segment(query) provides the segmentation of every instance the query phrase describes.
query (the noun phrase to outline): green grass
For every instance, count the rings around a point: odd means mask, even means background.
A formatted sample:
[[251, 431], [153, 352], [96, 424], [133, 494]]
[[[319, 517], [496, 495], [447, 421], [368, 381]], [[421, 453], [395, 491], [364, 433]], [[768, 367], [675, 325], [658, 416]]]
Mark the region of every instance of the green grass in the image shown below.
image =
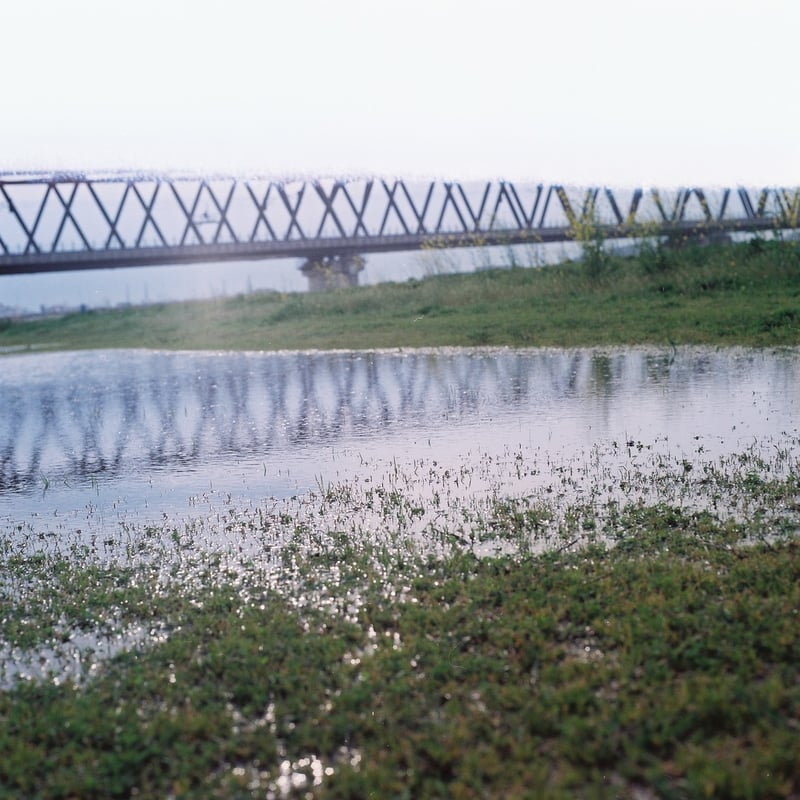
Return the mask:
[[313, 294], [262, 293], [221, 300], [181, 303], [71, 315], [59, 319], [6, 323], [0, 326], [0, 347], [33, 347], [51, 349], [126, 347], [259, 350], [491, 345], [563, 347], [626, 344], [693, 344], [779, 346], [800, 344], [800, 243], [756, 240], [746, 244], [644, 251], [639, 258], [607, 258], [598, 275], [581, 262], [537, 269], [501, 269]]
[[[386, 482], [321, 484], [318, 492], [279, 509], [220, 507], [219, 522], [121, 529], [89, 544], [22, 525], [0, 538], [0, 679], [10, 663], [44, 664], [49, 675], [13, 681], [0, 691], [0, 798], [241, 798], [273, 796], [428, 798], [787, 798], [800, 792], [796, 741], [800, 732], [800, 463], [789, 455], [793, 441], [765, 458], [750, 450], [687, 472], [679, 462], [630, 480], [675, 500], [675, 481], [692, 487], [699, 506], [713, 499], [714, 514], [655, 500], [602, 500], [594, 490], [608, 481], [603, 471], [589, 473], [572, 506], [547, 493], [474, 505], [419, 529], [416, 471], [397, 468]], [[132, 632], [142, 632], [117, 653], [105, 653]], [[448, 473], [430, 473], [437, 488]], [[69, 671], [80, 653], [83, 670]]]
[[[33, 798], [190, 797], [246, 798], [274, 793], [293, 775], [301, 788], [291, 796], [412, 798], [545, 797], [787, 798], [800, 790], [797, 744], [800, 727], [800, 547], [796, 539], [743, 546], [747, 526], [663, 506], [633, 510], [613, 549], [596, 543], [578, 552], [481, 559], [457, 549], [438, 558], [367, 545], [341, 533], [329, 549], [303, 556], [284, 591], [250, 576], [244, 591], [241, 576], [222, 576], [202, 590], [152, 584], [150, 603], [141, 607], [138, 591], [122, 607], [165, 620], [172, 633], [166, 643], [113, 658], [82, 687], [28, 681], [0, 695], [0, 796]], [[77, 575], [64, 598], [98, 579], [73, 567]]]

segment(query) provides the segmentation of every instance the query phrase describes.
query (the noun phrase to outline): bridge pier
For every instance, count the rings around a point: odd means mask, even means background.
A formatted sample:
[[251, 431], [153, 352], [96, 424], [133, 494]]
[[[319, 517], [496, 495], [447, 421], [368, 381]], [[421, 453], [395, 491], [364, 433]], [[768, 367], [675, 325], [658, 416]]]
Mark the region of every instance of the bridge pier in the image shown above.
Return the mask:
[[357, 286], [359, 273], [365, 268], [365, 259], [359, 255], [334, 255], [315, 258], [310, 258], [300, 267], [300, 271], [308, 280], [309, 284], [308, 288], [310, 292], [326, 291], [338, 288]]
[[729, 231], [710, 231], [696, 230], [680, 234], [671, 234], [667, 236], [666, 247], [673, 249], [679, 249], [687, 245], [702, 246], [725, 244], [731, 244], [733, 239]]

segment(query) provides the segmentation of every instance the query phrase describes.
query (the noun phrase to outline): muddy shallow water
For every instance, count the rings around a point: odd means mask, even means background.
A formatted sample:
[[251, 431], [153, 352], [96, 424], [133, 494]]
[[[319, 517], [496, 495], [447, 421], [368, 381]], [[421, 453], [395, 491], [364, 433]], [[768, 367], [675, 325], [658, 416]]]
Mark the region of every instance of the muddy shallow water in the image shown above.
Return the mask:
[[[522, 492], [553, 480], [553, 472], [613, 452], [621, 468], [646, 445], [648, 452], [687, 462], [720, 458], [755, 447], [766, 451], [796, 446], [800, 421], [800, 351], [629, 348], [564, 350], [451, 349], [399, 351], [276, 353], [213, 353], [121, 351], [9, 355], [0, 358], [0, 528], [23, 523], [38, 528], [109, 529], [120, 523], [198, 516], [221, 504], [255, 505], [348, 480], [428, 464], [445, 473], [481, 463], [481, 480], [471, 480], [463, 492]], [[539, 464], [521, 474], [512, 464]]]
[[[314, 598], [293, 589], [295, 554], [339, 553], [341, 542], [399, 553], [434, 553], [466, 547], [476, 554], [527, 553], [637, 535], [636, 513], [644, 502], [739, 517], [754, 538], [797, 534], [800, 506], [794, 490], [770, 491], [770, 482], [800, 469], [800, 349], [778, 351], [626, 348], [568, 350], [456, 350], [305, 353], [181, 353], [125, 351], [0, 356], [0, 556], [15, 567], [0, 573], [0, 591], [31, 625], [31, 608], [56, 613], [56, 625], [30, 648], [0, 640], [0, 691], [24, 679], [80, 682], [95, 675], [101, 661], [121, 651], [159, 643], [171, 634], [167, 621], [127, 622], [114, 605], [77, 620], [62, 615], [64, 588], [50, 581], [50, 569], [67, 561], [79, 576], [91, 564], [125, 568], [129, 580], [191, 595], [234, 580], [244, 603], [276, 590], [290, 601], [336, 608], [354, 621], [361, 599], [349, 589], [340, 594], [335, 562]], [[387, 585], [387, 592], [407, 592], [408, 586]]]

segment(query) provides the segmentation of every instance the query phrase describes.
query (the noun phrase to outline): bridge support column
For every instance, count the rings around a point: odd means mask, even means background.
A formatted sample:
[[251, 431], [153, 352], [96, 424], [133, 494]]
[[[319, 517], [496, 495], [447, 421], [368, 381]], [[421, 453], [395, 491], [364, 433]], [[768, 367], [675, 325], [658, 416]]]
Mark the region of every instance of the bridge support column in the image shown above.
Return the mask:
[[688, 244], [699, 246], [703, 246], [721, 244], [730, 244], [733, 240], [729, 232], [722, 231], [704, 232], [701, 230], [682, 235], [672, 236], [668, 236], [667, 242], [667, 246], [675, 249], [679, 249]]
[[319, 258], [309, 259], [300, 267], [300, 271], [309, 281], [309, 291], [316, 292], [358, 285], [358, 275], [365, 267], [365, 259], [359, 255], [338, 255], [334, 256], [324, 256]]

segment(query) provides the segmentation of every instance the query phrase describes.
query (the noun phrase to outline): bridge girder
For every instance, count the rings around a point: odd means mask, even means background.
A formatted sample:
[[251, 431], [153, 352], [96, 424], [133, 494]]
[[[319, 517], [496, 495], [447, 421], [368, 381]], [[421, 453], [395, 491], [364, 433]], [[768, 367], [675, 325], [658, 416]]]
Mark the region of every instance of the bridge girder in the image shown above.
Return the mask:
[[281, 181], [259, 178], [113, 174], [81, 174], [0, 174], [0, 275], [231, 260], [297, 257], [310, 263], [351, 258], [359, 254], [411, 250], [432, 247], [472, 247], [580, 240], [588, 228], [603, 238], [797, 228], [800, 211], [800, 188], [624, 189], [517, 183], [502, 180], [481, 182], [421, 181], [376, 178]]

